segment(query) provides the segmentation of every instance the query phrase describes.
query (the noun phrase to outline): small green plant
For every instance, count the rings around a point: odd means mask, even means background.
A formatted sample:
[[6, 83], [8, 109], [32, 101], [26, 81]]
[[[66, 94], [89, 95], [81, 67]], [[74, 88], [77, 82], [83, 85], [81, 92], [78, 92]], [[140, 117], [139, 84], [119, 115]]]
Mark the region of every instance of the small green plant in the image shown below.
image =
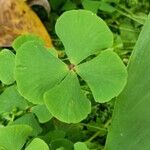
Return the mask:
[[[91, 91], [94, 98], [95, 102], [102, 103], [107, 102], [118, 95], [123, 89], [126, 83], [127, 77], [127, 73], [126, 68], [119, 56], [113, 51], [111, 47], [113, 43], [113, 36], [105, 22], [90, 11], [82, 10], [73, 10], [64, 13], [58, 20], [56, 24], [56, 32], [58, 36], [63, 43], [67, 59], [67, 61], [63, 61], [63, 59], [58, 58], [57, 54], [54, 48], [50, 49], [45, 47], [44, 42], [39, 37], [32, 35], [25, 35], [21, 36], [15, 40], [12, 46], [16, 52], [16, 55], [9, 50], [4, 49], [0, 53], [0, 79], [3, 84], [7, 85], [5, 91], [1, 94], [0, 107], [0, 112], [9, 120], [8, 127], [0, 127], [0, 146], [10, 150], [7, 146], [14, 150], [18, 150], [22, 148], [26, 138], [30, 136], [35, 137], [42, 133], [42, 129], [37, 122], [33, 114], [34, 113], [41, 124], [49, 121], [54, 117], [63, 122], [68, 123], [78, 123], [87, 117], [87, 116], [91, 111], [91, 102], [87, 97], [85, 92], [80, 82], [85, 82]], [[68, 150], [72, 148], [73, 143], [61, 137], [61, 138], [51, 142], [52, 149], [63, 149], [64, 146]], [[47, 150], [48, 148], [47, 144], [40, 138], [34, 138], [31, 143], [26, 145], [26, 150], [35, 149], [38, 147], [43, 147], [43, 149]], [[74, 145], [74, 150], [87, 149], [86, 144], [77, 141]], [[3, 136], [3, 132], [8, 136], [10, 131], [9, 141], [11, 141], [11, 136], [17, 137], [11, 142], [9, 144], [1, 139]], [[24, 131], [20, 128], [25, 124]], [[20, 139], [20, 134], [25, 135]], [[17, 141], [15, 148], [13, 144]], [[11, 114], [5, 113], [11, 111]], [[63, 142], [63, 146], [59, 144]], [[11, 100], [7, 101], [9, 97]], [[18, 118], [21, 114], [22, 117]], [[23, 109], [25, 111], [19, 111]]]
[[[111, 46], [113, 39], [112, 34], [103, 20], [102, 20], [92, 13], [88, 11], [82, 10], [72, 10], [74, 11], [65, 12], [58, 20], [56, 24], [56, 32], [59, 37], [63, 43], [65, 48], [65, 51], [68, 57], [69, 63], [66, 64], [58, 58], [54, 56], [40, 42], [35, 40], [33, 41], [30, 39], [22, 43], [19, 41], [24, 41], [24, 37], [20, 37], [15, 41], [13, 46], [16, 51], [15, 66], [15, 77], [17, 84], [18, 89], [22, 96], [26, 98], [29, 101], [35, 104], [45, 104], [49, 111], [53, 116], [57, 118], [61, 121], [68, 123], [75, 123], [79, 122], [85, 118], [89, 114], [91, 110], [91, 106], [90, 102], [83, 93], [78, 80], [78, 75], [87, 83], [93, 94], [94, 98], [96, 102], [107, 102], [120, 93], [125, 85], [126, 81], [127, 74], [126, 69], [118, 55], [111, 50], [106, 50], [98, 54], [101, 50], [105, 49]], [[87, 57], [92, 55], [96, 55], [93, 59], [83, 62]]]

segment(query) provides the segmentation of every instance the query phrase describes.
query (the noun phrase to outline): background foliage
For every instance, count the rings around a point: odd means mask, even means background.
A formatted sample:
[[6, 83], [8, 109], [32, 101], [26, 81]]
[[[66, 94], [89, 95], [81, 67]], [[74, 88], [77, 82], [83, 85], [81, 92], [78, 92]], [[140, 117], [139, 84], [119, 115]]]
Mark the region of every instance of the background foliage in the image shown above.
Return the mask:
[[[110, 125], [115, 99], [112, 99], [109, 103], [99, 104], [95, 103], [91, 92], [85, 84], [83, 80], [81, 83], [82, 87], [86, 90], [86, 94], [92, 102], [92, 113], [83, 121], [77, 124], [66, 124], [59, 121], [53, 118], [49, 121], [51, 115], [47, 118], [40, 118], [40, 114], [36, 113], [37, 108], [31, 108], [29, 103], [24, 100], [24, 103], [21, 107], [19, 104], [20, 97], [15, 88], [17, 87], [9, 87], [1, 83], [0, 93], [1, 91], [0, 99], [4, 99], [2, 98], [5, 97], [5, 92], [2, 92], [7, 88], [13, 97], [16, 97], [18, 100], [15, 105], [17, 106], [16, 108], [12, 106], [6, 109], [9, 111], [5, 112], [1, 112], [0, 117], [0, 126], [6, 125], [13, 124], [20, 122], [24, 122], [26, 124], [31, 125], [34, 129], [31, 134], [32, 135], [37, 136], [42, 139], [47, 143], [51, 143], [50, 144], [51, 149], [57, 149], [59, 145], [62, 146], [62, 145], [68, 150], [72, 147], [75, 142], [81, 141], [87, 144], [90, 149], [100, 150], [104, 148], [105, 143], [109, 125]], [[131, 53], [140, 32], [144, 23], [147, 18], [148, 11], [150, 10], [150, 1], [148, 0], [87, 0], [49, 0], [51, 7], [51, 11], [48, 15], [43, 8], [35, 6], [33, 8], [37, 13], [46, 27], [48, 31], [52, 38], [53, 43], [59, 53], [59, 56], [61, 59], [65, 59], [64, 51], [63, 50], [64, 48], [61, 42], [56, 35], [54, 28], [57, 18], [65, 11], [73, 9], [87, 9], [93, 11], [105, 21], [113, 33], [115, 38], [115, 41], [113, 47], [115, 51], [119, 54], [125, 64], [127, 64]], [[31, 146], [36, 146], [33, 144], [40, 140], [37, 138], [31, 141], [33, 139], [28, 139], [27, 146], [30, 141], [31, 143], [30, 144], [27, 149], [31, 149]], [[78, 145], [82, 145], [85, 148], [83, 144], [79, 143], [74, 147], [78, 150]], [[4, 101], [0, 106], [2, 108], [6, 101], [2, 100]], [[3, 132], [1, 132], [0, 136], [4, 137], [3, 136]], [[43, 141], [37, 143], [40, 143], [44, 145]], [[28, 131], [31, 130], [26, 127]], [[23, 141], [25, 139], [20, 139]]]

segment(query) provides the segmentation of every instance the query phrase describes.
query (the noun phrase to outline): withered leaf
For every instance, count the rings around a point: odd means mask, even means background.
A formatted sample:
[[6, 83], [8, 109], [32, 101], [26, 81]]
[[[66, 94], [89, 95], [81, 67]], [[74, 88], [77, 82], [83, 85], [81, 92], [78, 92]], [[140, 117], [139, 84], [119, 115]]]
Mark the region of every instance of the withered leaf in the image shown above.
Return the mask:
[[11, 46], [13, 40], [19, 35], [31, 33], [41, 36], [44, 40], [47, 47], [52, 47], [52, 44], [51, 39], [49, 35], [41, 21], [38, 17], [26, 3], [22, 0], [0, 0], [0, 47], [7, 47]]

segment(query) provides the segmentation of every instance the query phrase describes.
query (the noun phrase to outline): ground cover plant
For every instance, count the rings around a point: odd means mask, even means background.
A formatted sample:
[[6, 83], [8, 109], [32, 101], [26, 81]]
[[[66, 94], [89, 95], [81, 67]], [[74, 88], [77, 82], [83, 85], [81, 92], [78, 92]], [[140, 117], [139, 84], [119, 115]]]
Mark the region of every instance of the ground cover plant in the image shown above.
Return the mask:
[[[50, 23], [49, 28], [55, 48], [49, 48], [41, 38], [33, 34], [20, 36], [13, 42], [11, 49], [5, 48], [0, 51], [0, 78], [1, 82], [0, 109], [0, 149], [15, 150], [36, 150], [40, 149], [47, 150], [103, 150], [127, 150], [141, 149], [148, 150], [149, 148], [149, 72], [149, 67], [150, 17], [147, 17], [145, 12], [145, 17], [133, 15], [126, 7], [130, 8], [134, 4], [130, 3], [125, 4], [130, 5], [123, 8], [121, 2], [117, 1], [93, 1], [89, 0], [81, 1], [62, 1], [50, 1], [52, 9], [52, 14], [56, 16], [53, 21], [56, 19], [55, 30]], [[116, 14], [113, 19], [111, 14], [114, 12], [122, 13], [121, 9], [128, 11], [120, 15], [127, 15], [126, 21]], [[128, 61], [132, 48], [137, 40], [136, 44], [129, 62]], [[139, 4], [144, 4], [145, 8], [149, 7], [147, 1], [143, 1]], [[146, 21], [138, 40], [137, 39], [140, 30], [145, 21]], [[117, 21], [112, 22], [117, 18], [120, 24], [118, 29]], [[59, 18], [57, 13], [63, 12]], [[133, 8], [132, 13], [138, 8]], [[111, 121], [112, 111], [114, 116]], [[79, 8], [79, 10], [70, 10]], [[48, 26], [46, 21], [44, 25]], [[137, 29], [133, 29], [136, 25]]]

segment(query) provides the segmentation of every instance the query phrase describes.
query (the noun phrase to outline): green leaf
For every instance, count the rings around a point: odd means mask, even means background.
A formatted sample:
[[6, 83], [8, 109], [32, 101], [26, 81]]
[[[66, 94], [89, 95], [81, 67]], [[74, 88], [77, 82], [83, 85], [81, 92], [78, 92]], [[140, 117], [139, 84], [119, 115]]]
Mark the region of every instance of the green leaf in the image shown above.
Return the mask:
[[68, 0], [50, 0], [50, 5], [53, 10], [57, 10]]
[[62, 138], [65, 138], [66, 134], [63, 130], [57, 129], [56, 130], [50, 131], [49, 136], [49, 140], [52, 141]]
[[0, 149], [3, 150], [21, 150], [21, 149], [25, 143], [27, 138], [30, 134], [32, 130], [33, 129], [29, 126], [25, 125], [12, 125], [14, 126], [0, 127]]
[[[133, 43], [137, 41], [138, 35], [138, 33], [135, 29], [134, 31], [134, 27], [132, 23], [126, 19], [125, 23], [123, 23], [119, 26], [121, 39], [127, 43], [129, 44], [127, 45], [126, 43], [126, 46], [130, 47], [134, 44]], [[130, 32], [125, 31], [127, 30]]]
[[89, 150], [86, 145], [87, 144], [80, 142], [78, 142], [74, 144], [74, 150]]
[[59, 147], [61, 148], [57, 148], [56, 150], [65, 150], [65, 148], [63, 147]]
[[109, 13], [113, 13], [116, 9], [109, 4], [109, 3], [101, 1], [100, 4], [99, 9], [103, 11], [105, 11]]
[[71, 11], [64, 12], [62, 16], [61, 15], [57, 21], [55, 28], [56, 28], [56, 32], [60, 39], [63, 43], [65, 48], [66, 53], [73, 64], [77, 64], [90, 55], [100, 50], [107, 48], [111, 46], [113, 42], [113, 36], [111, 32], [105, 22], [97, 16], [91, 12], [86, 10], [71, 10]]
[[60, 149], [64, 148], [66, 150], [72, 150], [73, 148], [73, 143], [70, 141], [66, 139], [59, 139], [52, 141], [50, 144], [50, 146], [52, 150], [56, 150], [58, 148], [62, 148]]
[[57, 58], [58, 58], [58, 53], [56, 49], [54, 48], [47, 48], [50, 53]]
[[90, 112], [90, 103], [87, 98], [86, 98], [82, 92], [79, 84], [78, 79], [75, 73], [74, 72], [70, 72], [62, 82], [57, 86], [45, 93], [44, 97], [45, 101], [45, 103], [47, 107], [53, 116], [54, 116], [58, 119], [64, 122], [71, 123], [75, 123], [79, 122], [83, 119], [87, 117], [87, 116]]
[[32, 107], [32, 112], [35, 113], [35, 114], [37, 117], [40, 123], [44, 123], [48, 121], [53, 117], [46, 107], [45, 105], [39, 105]]
[[109, 132], [106, 146], [106, 150], [149, 150], [150, 148], [150, 143], [149, 145], [150, 137], [150, 118], [149, 120], [150, 112], [150, 66], [150, 15], [140, 35], [133, 52], [128, 66], [128, 81], [126, 86], [124, 90], [121, 94], [117, 99], [114, 112], [112, 121], [112, 125]]
[[120, 1], [121, 0], [102, 0], [103, 2], [114, 3], [118, 4]]
[[65, 130], [66, 134], [66, 137], [69, 137], [67, 138], [74, 142], [80, 140], [82, 140], [85, 136], [86, 135], [82, 133], [84, 132], [85, 133], [83, 130], [83, 126], [76, 124], [72, 124], [70, 125], [69, 123], [68, 127], [65, 123], [66, 131]]
[[49, 148], [47, 144], [41, 139], [39, 138], [35, 138], [35, 140], [34, 138], [30, 144], [29, 144], [25, 150], [49, 150]]
[[76, 9], [77, 7], [77, 6], [73, 1], [67, 0], [65, 4], [63, 6], [61, 10], [64, 11], [73, 10], [71, 9]]
[[31, 113], [26, 113], [26, 114], [19, 118], [14, 121], [11, 125], [18, 124], [25, 124], [32, 127], [32, 129], [33, 129], [31, 134], [32, 136], [36, 136], [42, 132], [42, 129], [39, 124], [35, 118], [35, 116]]
[[67, 73], [68, 69], [66, 65], [60, 60], [53, 56], [46, 48], [34, 41], [31, 42], [27, 42], [25, 43], [17, 50], [16, 59], [15, 76], [18, 88], [18, 89], [23, 96], [32, 103], [41, 104], [43, 103], [43, 94], [48, 90], [61, 81]]
[[24, 43], [31, 41], [37, 41], [39, 44], [44, 45], [45, 45], [44, 41], [42, 40], [43, 39], [38, 36], [33, 34], [24, 34], [26, 35], [22, 35], [16, 38], [12, 44], [12, 47], [15, 48], [13, 49], [17, 51]]
[[100, 1], [87, 0], [83, 0], [82, 4], [84, 8], [84, 9], [92, 11], [93, 13], [97, 13], [99, 7], [101, 3]]
[[99, 55], [95, 58], [76, 67], [77, 73], [86, 81], [90, 88], [92, 92], [96, 102], [106, 102], [110, 100], [114, 97], [118, 95], [123, 89], [126, 83], [127, 77], [127, 72], [125, 67], [122, 61], [117, 54], [110, 50], [105, 50], [107, 51], [104, 51]]
[[[61, 139], [66, 137], [66, 135], [65, 131], [64, 131], [61, 129], [56, 129], [58, 128], [54, 126], [55, 122], [54, 124], [55, 121], [58, 122], [56, 120], [52, 120], [51, 121], [44, 125], [43, 134], [38, 136], [46, 142], [46, 143], [50, 143], [50, 142], [61, 138]], [[60, 120], [59, 122], [61, 123]]]
[[0, 52], [0, 79], [3, 83], [8, 85], [11, 84], [15, 81], [14, 76], [14, 72], [15, 60], [15, 56], [10, 50], [4, 49]]
[[16, 108], [20, 110], [23, 110], [27, 108], [28, 107], [28, 103], [18, 92], [16, 88], [16, 86], [11, 86], [7, 88], [6, 88], [4, 92], [0, 95], [0, 114], [6, 112], [10, 112], [14, 109]]

